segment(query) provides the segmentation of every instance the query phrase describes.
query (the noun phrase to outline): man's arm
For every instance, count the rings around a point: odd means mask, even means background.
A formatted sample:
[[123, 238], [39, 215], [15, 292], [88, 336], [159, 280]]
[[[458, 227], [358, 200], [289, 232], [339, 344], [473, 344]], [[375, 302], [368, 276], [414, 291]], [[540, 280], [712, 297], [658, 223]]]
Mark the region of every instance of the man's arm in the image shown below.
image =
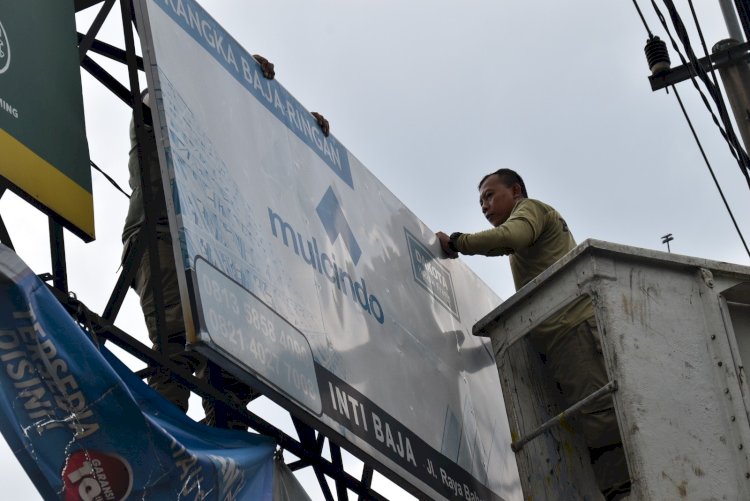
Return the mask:
[[469, 255], [478, 254], [487, 256], [508, 255], [519, 249], [530, 246], [536, 239], [535, 231], [531, 223], [526, 218], [513, 218], [498, 227], [471, 234], [462, 234], [456, 238], [454, 246], [458, 252]]
[[511, 216], [506, 222], [499, 226], [488, 230], [470, 234], [454, 233], [449, 236], [443, 232], [438, 232], [436, 235], [440, 241], [441, 247], [448, 257], [453, 258], [457, 257], [458, 253], [470, 255], [477, 254], [489, 256], [504, 255], [510, 254], [519, 249], [530, 246], [540, 235], [544, 215], [528, 203]]

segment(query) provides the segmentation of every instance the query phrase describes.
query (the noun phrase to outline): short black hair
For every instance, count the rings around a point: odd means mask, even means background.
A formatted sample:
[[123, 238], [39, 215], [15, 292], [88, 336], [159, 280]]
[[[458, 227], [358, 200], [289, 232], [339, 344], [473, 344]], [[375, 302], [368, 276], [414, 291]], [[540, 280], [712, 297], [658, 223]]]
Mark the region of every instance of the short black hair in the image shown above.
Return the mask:
[[519, 184], [521, 188], [523, 197], [528, 199], [528, 196], [524, 181], [518, 173], [511, 169], [502, 168], [494, 172], [486, 175], [481, 180], [478, 186], [480, 190], [482, 185], [490, 176], [498, 176], [501, 182], [509, 188], [516, 184]]

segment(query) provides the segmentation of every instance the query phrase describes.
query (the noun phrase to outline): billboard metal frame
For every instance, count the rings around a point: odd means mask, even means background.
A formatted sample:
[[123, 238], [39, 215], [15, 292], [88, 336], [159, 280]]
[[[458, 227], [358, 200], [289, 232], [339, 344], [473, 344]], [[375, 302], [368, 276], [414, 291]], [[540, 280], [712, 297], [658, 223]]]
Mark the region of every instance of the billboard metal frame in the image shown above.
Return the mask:
[[[158, 368], [167, 368], [175, 379], [203, 398], [210, 398], [225, 405], [217, 408], [217, 421], [225, 420], [227, 411], [238, 415], [254, 430], [275, 440], [281, 450], [285, 449], [300, 459], [287, 464], [292, 471], [312, 467], [326, 501], [348, 501], [350, 490], [361, 500], [387, 500], [370, 487], [375, 469], [365, 462], [360, 479], [345, 471], [340, 447], [329, 439], [328, 444], [331, 461], [322, 456], [327, 436], [291, 415], [299, 439], [295, 439], [246, 409], [234, 406], [219, 389], [183, 370], [161, 354], [113, 325], [136, 271], [136, 265], [146, 251], [152, 261], [151, 269], [158, 273], [155, 224], [148, 208], [153, 202], [147, 183], [144, 187], [144, 199], [146, 219], [144, 237], [139, 240], [123, 266], [107, 303], [101, 315], [94, 313], [68, 292], [66, 260], [62, 226], [50, 217], [49, 229], [52, 272], [39, 275], [46, 282], [51, 282], [50, 288], [60, 302], [87, 332], [98, 342], [109, 341], [149, 365], [138, 373], [143, 379]], [[143, 108], [134, 105], [139, 102], [140, 93], [138, 71], [143, 71], [143, 60], [135, 53], [134, 18], [131, 0], [75, 0], [76, 12], [101, 4], [98, 13], [86, 34], [78, 33], [80, 66], [122, 101], [133, 109], [137, 135], [141, 142], [144, 131]], [[122, 17], [125, 50], [97, 40], [96, 35], [118, 1]], [[129, 83], [123, 84], [88, 56], [92, 52], [128, 66]], [[160, 340], [164, 338], [163, 292], [157, 275], [153, 281], [156, 309], [159, 313], [157, 324]], [[13, 249], [12, 240], [0, 214], [0, 242]], [[336, 498], [331, 490], [327, 477], [335, 482]], [[5, 193], [7, 186], [0, 186], [0, 198]], [[140, 162], [146, 169], [148, 163]]]

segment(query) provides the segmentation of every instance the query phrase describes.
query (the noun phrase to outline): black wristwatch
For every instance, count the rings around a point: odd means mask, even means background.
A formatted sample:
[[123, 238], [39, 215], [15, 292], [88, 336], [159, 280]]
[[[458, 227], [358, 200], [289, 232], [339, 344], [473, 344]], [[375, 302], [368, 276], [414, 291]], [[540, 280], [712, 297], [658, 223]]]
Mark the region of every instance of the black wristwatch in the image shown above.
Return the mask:
[[459, 232], [455, 232], [450, 235], [448, 244], [448, 248], [454, 252], [458, 253], [459, 251], [456, 245], [458, 239], [463, 233]]

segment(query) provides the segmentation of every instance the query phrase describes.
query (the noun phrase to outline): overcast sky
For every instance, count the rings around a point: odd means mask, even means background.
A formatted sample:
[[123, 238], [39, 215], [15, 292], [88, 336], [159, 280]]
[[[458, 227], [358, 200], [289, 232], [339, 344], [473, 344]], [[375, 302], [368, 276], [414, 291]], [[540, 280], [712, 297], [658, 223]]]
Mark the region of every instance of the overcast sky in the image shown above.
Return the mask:
[[[747, 265], [749, 261], [672, 93], [651, 92], [643, 48], [647, 35], [631, 0], [451, 0], [210, 0], [202, 4], [249, 52], [262, 54], [276, 64], [277, 79], [309, 109], [324, 113], [335, 136], [432, 230], [472, 232], [488, 227], [479, 209], [476, 184], [483, 175], [504, 166], [518, 170], [525, 179], [530, 196], [554, 205], [564, 216], [578, 241], [593, 238], [664, 251], [660, 236], [673, 233], [672, 252]], [[66, 233], [70, 288], [94, 311], [101, 312], [116, 279], [121, 248], [120, 235], [128, 201], [98, 173], [93, 172], [97, 241], [88, 245]], [[90, 158], [126, 188], [129, 109], [85, 73], [83, 83]], [[742, 230], [750, 237], [750, 200], [747, 184], [690, 82], [678, 87]], [[8, 193], [0, 201], [0, 211], [19, 254], [37, 274], [50, 271], [46, 218]], [[38, 499], [38, 495], [4, 442], [0, 446], [0, 482], [14, 499]], [[506, 258], [468, 258], [467, 263], [504, 299], [514, 292]], [[716, 0], [695, 2], [709, 48], [727, 35]], [[117, 325], [146, 340], [137, 298], [131, 293]], [[122, 47], [119, 16], [112, 15], [99, 38]], [[648, 0], [638, 0], [654, 33], [667, 38]], [[86, 31], [97, 7], [78, 15], [78, 31]], [[693, 28], [687, 1], [675, 1], [688, 27]], [[125, 74], [119, 65], [104, 64], [124, 82]], [[699, 39], [693, 36], [694, 49], [702, 56]], [[673, 65], [680, 64], [677, 55], [670, 49]]]

